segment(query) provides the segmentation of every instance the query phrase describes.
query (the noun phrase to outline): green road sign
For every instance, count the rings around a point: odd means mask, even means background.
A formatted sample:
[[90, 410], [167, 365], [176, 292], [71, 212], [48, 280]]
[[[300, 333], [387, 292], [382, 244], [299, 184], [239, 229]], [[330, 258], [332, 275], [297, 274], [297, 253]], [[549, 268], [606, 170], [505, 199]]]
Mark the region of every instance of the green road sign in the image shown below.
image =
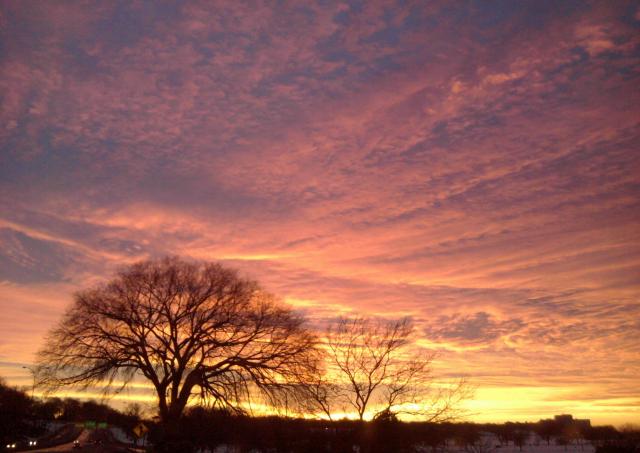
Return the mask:
[[84, 426], [87, 429], [95, 429], [96, 427], [96, 422], [94, 421], [85, 421]]
[[108, 423], [106, 422], [99, 422], [97, 425], [98, 428], [103, 429], [107, 429], [108, 427]]

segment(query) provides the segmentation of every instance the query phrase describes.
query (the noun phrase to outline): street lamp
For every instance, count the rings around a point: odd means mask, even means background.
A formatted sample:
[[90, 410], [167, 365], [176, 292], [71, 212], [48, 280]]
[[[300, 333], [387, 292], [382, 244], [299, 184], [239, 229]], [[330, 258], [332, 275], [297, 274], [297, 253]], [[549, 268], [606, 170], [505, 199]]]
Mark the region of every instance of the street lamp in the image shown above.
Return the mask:
[[31, 373], [32, 377], [31, 400], [32, 398], [32, 401], [34, 397], [35, 383], [35, 373], [33, 368], [26, 366], [22, 366], [22, 368], [27, 370]]

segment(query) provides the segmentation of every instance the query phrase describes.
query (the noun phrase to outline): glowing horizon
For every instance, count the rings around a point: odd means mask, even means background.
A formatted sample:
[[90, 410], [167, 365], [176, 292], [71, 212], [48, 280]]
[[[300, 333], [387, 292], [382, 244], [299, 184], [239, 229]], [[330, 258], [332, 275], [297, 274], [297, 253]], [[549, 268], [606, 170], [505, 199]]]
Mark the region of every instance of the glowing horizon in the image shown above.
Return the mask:
[[[573, 408], [569, 411], [575, 418], [590, 419], [595, 426], [610, 425], [620, 427], [631, 423], [627, 415], [629, 406], [633, 407], [637, 401], [633, 398], [607, 398], [590, 402], [581, 402], [577, 404], [570, 399], [562, 399], [576, 389], [572, 387], [481, 387], [472, 398], [464, 401], [459, 408], [461, 412], [456, 421], [470, 421], [479, 423], [534, 422], [568, 412], [567, 407]], [[57, 397], [96, 401], [114, 406], [119, 409], [126, 408], [127, 403], [140, 403], [149, 417], [157, 411], [157, 397], [154, 392], [152, 385], [147, 383], [134, 382], [127, 385], [126, 389], [118, 393], [106, 393], [96, 388], [92, 390], [64, 389], [50, 394], [37, 390], [32, 394], [37, 398]], [[272, 407], [258, 402], [240, 405], [254, 415], [286, 414], [313, 418], [328, 419], [324, 413], [302, 414]], [[345, 418], [356, 420], [358, 417], [355, 411], [339, 410], [332, 413], [334, 421]], [[365, 420], [371, 420], [378, 407], [374, 405], [365, 413]], [[423, 417], [401, 415], [400, 419], [408, 421], [421, 421]], [[24, 383], [20, 387], [31, 395], [31, 386]], [[200, 399], [195, 398], [189, 401], [189, 406], [200, 404]], [[25, 376], [17, 376], [14, 382], [24, 382]], [[584, 386], [584, 391], [589, 391], [589, 386]], [[445, 386], [451, 383], [440, 383]]]
[[15, 385], [30, 385], [26, 369], [49, 329], [58, 321], [75, 291], [108, 279], [118, 267], [146, 258], [177, 254], [189, 259], [218, 260], [250, 276], [305, 315], [318, 330], [339, 313], [394, 318], [411, 315], [418, 332], [417, 344], [441, 352], [434, 370], [442, 381], [466, 374], [478, 391], [468, 407], [477, 421], [531, 420], [566, 412], [604, 424], [640, 423], [640, 152], [640, 9], [634, 2], [486, 3], [412, 2], [291, 3], [275, 8], [231, 2], [210, 4], [96, 4], [28, 2], [0, 4], [0, 330], [0, 376]]

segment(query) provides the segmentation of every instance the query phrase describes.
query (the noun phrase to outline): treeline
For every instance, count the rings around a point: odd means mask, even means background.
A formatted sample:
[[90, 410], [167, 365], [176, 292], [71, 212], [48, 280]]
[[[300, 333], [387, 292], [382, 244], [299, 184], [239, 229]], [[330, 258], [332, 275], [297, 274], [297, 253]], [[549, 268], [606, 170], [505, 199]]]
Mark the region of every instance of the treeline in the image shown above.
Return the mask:
[[582, 445], [591, 442], [599, 453], [634, 453], [640, 450], [640, 431], [632, 429], [617, 430], [614, 426], [578, 426], [555, 420], [542, 420], [536, 423], [521, 423], [489, 424], [442, 422], [403, 422], [392, 416], [379, 418], [372, 421], [346, 420], [329, 421], [280, 417], [249, 417], [201, 407], [193, 407], [186, 410], [180, 421], [179, 436], [168, 441], [160, 425], [153, 425], [149, 438], [156, 445], [168, 446], [173, 451], [213, 451], [219, 445], [232, 445], [242, 452], [256, 451], [325, 453], [330, 452], [353, 452], [356, 445], [361, 453], [416, 452], [434, 452], [452, 449], [478, 453], [497, 451], [495, 447], [509, 445], [523, 448], [531, 443], [563, 445]]
[[52, 398], [40, 399], [32, 398], [24, 391], [8, 386], [0, 379], [0, 433], [1, 445], [12, 442], [21, 437], [40, 437], [46, 433], [47, 427], [51, 422], [68, 423], [76, 423], [88, 421], [105, 422], [112, 426], [117, 426], [129, 433], [140, 420], [139, 414], [132, 411], [125, 413], [116, 410], [106, 405], [90, 401], [81, 401], [71, 398]]

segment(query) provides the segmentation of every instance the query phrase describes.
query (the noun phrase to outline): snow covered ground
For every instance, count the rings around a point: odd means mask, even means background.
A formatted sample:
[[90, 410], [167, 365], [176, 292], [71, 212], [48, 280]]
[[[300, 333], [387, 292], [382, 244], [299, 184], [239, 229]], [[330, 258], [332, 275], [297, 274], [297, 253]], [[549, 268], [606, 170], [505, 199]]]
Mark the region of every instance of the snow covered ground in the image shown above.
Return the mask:
[[[515, 445], [503, 446], [481, 445], [471, 446], [466, 448], [456, 447], [446, 447], [443, 451], [443, 453], [529, 453], [595, 453], [595, 448], [593, 445], [586, 443], [582, 445], [569, 445], [565, 446], [552, 444], [548, 446], [546, 443], [538, 445], [524, 445], [521, 449]], [[431, 449], [430, 448], [416, 449], [416, 453], [430, 453]]]
[[[591, 444], [575, 445], [569, 445], [565, 446], [552, 444], [548, 446], [547, 443], [538, 445], [523, 445], [522, 450], [518, 447], [513, 445], [505, 446], [479, 445], [463, 448], [453, 446], [449, 446], [438, 449], [435, 453], [595, 453], [595, 448]], [[236, 453], [241, 450], [233, 446], [226, 445], [222, 445], [213, 450], [200, 451], [199, 453]], [[415, 445], [415, 453], [433, 453], [431, 447]], [[353, 446], [353, 453], [359, 453], [358, 446]], [[252, 453], [264, 453], [259, 450], [253, 450]]]
[[129, 437], [121, 428], [115, 427], [111, 427], [109, 428], [115, 439], [120, 442], [127, 444], [133, 444], [134, 440]]

